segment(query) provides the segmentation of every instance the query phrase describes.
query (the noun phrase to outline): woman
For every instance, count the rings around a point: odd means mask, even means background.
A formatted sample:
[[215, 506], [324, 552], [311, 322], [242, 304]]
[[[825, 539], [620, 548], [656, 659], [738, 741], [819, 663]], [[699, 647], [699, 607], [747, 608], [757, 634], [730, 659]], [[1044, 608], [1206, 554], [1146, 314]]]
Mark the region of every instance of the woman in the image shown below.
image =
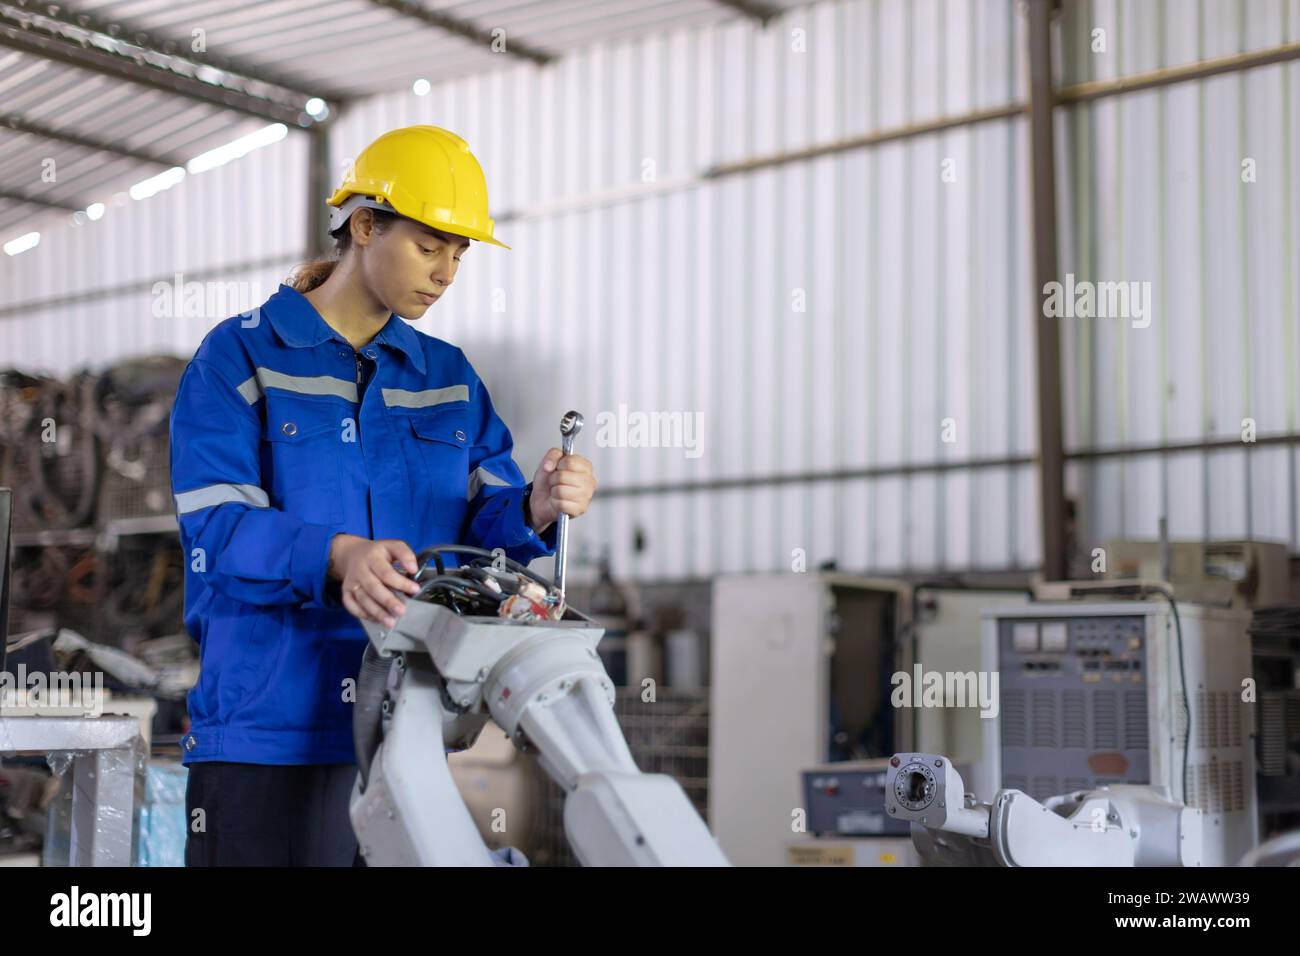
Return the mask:
[[185, 624], [200, 643], [201, 677], [189, 697], [191, 729], [182, 742], [189, 773], [187, 865], [351, 865], [358, 851], [346, 810], [355, 774], [350, 702], [366, 640], [359, 619], [391, 625], [404, 609], [399, 595], [415, 593], [416, 549], [452, 542], [498, 549], [522, 563], [554, 552], [556, 518], [584, 514], [597, 487], [590, 460], [550, 448], [528, 484], [511, 457], [513, 439], [461, 349], [410, 328], [449, 287], [472, 240], [496, 245], [482, 170], [463, 139], [437, 127], [419, 126], [387, 132], [362, 152], [329, 202], [336, 257], [307, 265], [259, 308], [221, 323], [203, 341], [181, 380], [172, 416], [172, 480], [187, 566]]

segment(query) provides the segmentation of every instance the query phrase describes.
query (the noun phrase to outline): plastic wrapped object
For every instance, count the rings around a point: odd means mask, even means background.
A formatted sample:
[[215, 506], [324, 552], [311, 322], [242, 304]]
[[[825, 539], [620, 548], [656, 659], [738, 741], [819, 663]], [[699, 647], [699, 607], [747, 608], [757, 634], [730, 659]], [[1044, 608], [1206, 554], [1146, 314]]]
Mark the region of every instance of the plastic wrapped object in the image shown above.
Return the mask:
[[188, 768], [176, 761], [152, 760], [146, 766], [145, 797], [139, 819], [139, 848], [137, 865], [153, 867], [180, 867], [185, 865], [185, 850], [187, 833], [186, 798]]
[[49, 805], [43, 860], [45, 866], [130, 866], [136, 858], [139, 835], [139, 811], [144, 795], [146, 754], [136, 718], [109, 715], [100, 717], [36, 717], [0, 718], [0, 752], [20, 753], [45, 752], [52, 773], [60, 785]]
[[490, 852], [495, 866], [518, 867], [530, 867], [529, 861], [523, 853], [514, 847], [504, 847]]

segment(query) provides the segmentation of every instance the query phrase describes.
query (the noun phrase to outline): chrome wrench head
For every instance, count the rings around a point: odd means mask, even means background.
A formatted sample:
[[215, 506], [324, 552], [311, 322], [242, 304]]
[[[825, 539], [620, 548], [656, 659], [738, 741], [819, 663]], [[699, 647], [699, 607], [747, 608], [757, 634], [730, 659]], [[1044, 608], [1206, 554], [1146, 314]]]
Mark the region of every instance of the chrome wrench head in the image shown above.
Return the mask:
[[562, 440], [562, 450], [565, 455], [571, 453], [574, 439], [581, 430], [584, 424], [583, 416], [577, 411], [571, 410], [563, 416], [560, 425]]

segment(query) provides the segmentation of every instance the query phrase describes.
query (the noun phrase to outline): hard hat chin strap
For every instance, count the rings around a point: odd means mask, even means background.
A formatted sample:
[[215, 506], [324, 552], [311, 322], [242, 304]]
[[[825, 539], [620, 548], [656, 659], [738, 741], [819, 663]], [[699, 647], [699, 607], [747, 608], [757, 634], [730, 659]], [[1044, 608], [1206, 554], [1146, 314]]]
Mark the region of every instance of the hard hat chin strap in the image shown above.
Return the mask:
[[328, 232], [333, 232], [344, 225], [356, 209], [364, 207], [373, 209], [396, 215], [400, 215], [391, 205], [382, 199], [358, 194], [350, 195], [339, 207], [330, 206]]

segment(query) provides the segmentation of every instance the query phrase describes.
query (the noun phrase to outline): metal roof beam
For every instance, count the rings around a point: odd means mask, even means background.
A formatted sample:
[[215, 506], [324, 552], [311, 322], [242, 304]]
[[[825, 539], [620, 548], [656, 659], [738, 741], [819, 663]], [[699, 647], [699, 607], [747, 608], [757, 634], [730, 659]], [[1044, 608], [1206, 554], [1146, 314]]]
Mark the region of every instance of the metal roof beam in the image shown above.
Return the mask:
[[303, 110], [308, 99], [317, 95], [333, 108], [342, 100], [327, 90], [311, 93], [266, 76], [263, 72], [208, 55], [188, 53], [176, 40], [165, 40], [161, 48], [151, 45], [149, 35], [82, 14], [66, 12], [56, 5], [40, 6], [28, 0], [9, 0], [0, 4], [0, 45], [83, 69], [240, 112], [270, 122], [307, 127], [317, 122]]
[[75, 212], [84, 209], [86, 204], [79, 205], [33, 195], [7, 188], [0, 188], [0, 200], [5, 200], [53, 209]]
[[130, 148], [120, 144], [63, 130], [56, 129], [13, 115], [0, 115], [0, 129], [32, 135], [48, 140], [66, 143], [93, 151], [104, 152], [146, 163], [166, 167], [183, 166], [185, 161], [176, 157], [141, 149]]
[[[486, 30], [472, 22], [441, 12], [428, 9], [410, 0], [367, 0], [373, 5], [390, 10], [428, 25], [491, 49], [497, 38], [492, 31]], [[539, 65], [545, 65], [556, 59], [556, 54], [506, 37], [503, 53], [529, 60]]]
[[312, 91], [303, 89], [299, 80], [284, 76], [265, 66], [229, 58], [207, 51], [200, 52], [192, 50], [192, 42], [168, 36], [155, 34], [71, 8], [63, 8], [59, 4], [39, 3], [34, 0], [4, 0], [4, 5], [19, 7], [31, 13], [78, 30], [99, 33], [161, 57], [173, 58], [199, 66], [211, 67], [243, 80], [279, 89], [302, 101], [317, 96], [331, 103], [342, 103], [351, 98], [344, 91], [314, 83]]
[[784, 12], [781, 8], [752, 0], [713, 0], [717, 4], [736, 11], [766, 27], [771, 20], [779, 16]]

